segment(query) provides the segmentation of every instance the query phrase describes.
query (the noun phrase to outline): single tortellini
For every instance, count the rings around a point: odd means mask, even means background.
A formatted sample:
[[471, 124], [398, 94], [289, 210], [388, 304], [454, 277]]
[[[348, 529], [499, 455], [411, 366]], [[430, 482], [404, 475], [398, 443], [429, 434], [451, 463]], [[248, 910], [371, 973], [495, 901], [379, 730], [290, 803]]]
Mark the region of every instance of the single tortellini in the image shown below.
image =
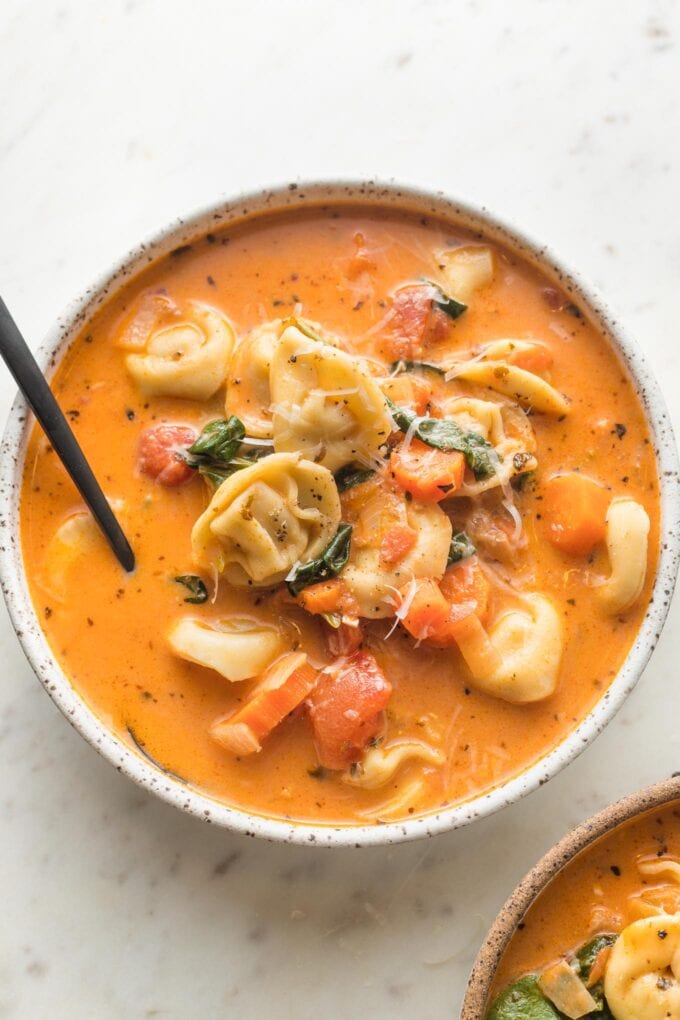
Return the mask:
[[317, 558], [335, 535], [340, 521], [340, 503], [336, 484], [330, 472], [322, 466], [303, 459], [299, 454], [281, 453], [267, 456], [252, 466], [238, 471], [224, 481], [215, 492], [208, 507], [195, 523], [192, 532], [193, 555], [197, 565], [217, 570], [231, 585], [265, 587], [282, 582], [295, 564]]
[[596, 590], [606, 610], [613, 614], [620, 613], [631, 607], [638, 599], [644, 586], [647, 568], [648, 540], [650, 521], [645, 509], [637, 502], [629, 498], [622, 498], [611, 501], [606, 518], [606, 541], [611, 571], [608, 580]]
[[143, 350], [128, 354], [125, 360], [128, 371], [144, 394], [167, 396], [206, 401], [223, 385], [234, 343], [234, 331], [224, 315], [216, 309], [195, 301], [189, 301], [188, 306], [190, 314], [188, 318], [156, 330], [147, 336]]
[[538, 375], [525, 369], [499, 359], [471, 359], [454, 366], [447, 374], [447, 378], [461, 379], [491, 389], [515, 400], [522, 406], [539, 412], [562, 416], [569, 413], [570, 405], [565, 396]]
[[[270, 383], [270, 370], [274, 351], [288, 322], [281, 319], [275, 319], [257, 326], [248, 333], [235, 348], [229, 367], [226, 391], [226, 416], [236, 415], [244, 424], [248, 435], [258, 438], [271, 438], [273, 434]], [[322, 331], [322, 327], [303, 319], [297, 319], [303, 328], [308, 328], [323, 338], [324, 342], [334, 344], [334, 339]]]
[[380, 452], [394, 427], [379, 385], [357, 358], [306, 336], [293, 325], [285, 330], [271, 361], [270, 384], [272, 398], [274, 447], [277, 452], [298, 451], [333, 471], [354, 461], [373, 467], [380, 461]]
[[283, 640], [281, 634], [272, 626], [256, 625], [250, 620], [235, 618], [210, 623], [184, 616], [173, 625], [168, 633], [168, 642], [173, 652], [183, 659], [214, 670], [231, 682], [238, 682], [255, 677], [262, 673], [283, 650]]
[[563, 624], [550, 598], [537, 593], [524, 595], [522, 608], [514, 608], [500, 615], [486, 633], [480, 623], [459, 637], [458, 645], [474, 680], [474, 686], [485, 693], [509, 702], [520, 704], [543, 700], [555, 692], [564, 644]]
[[637, 920], [624, 929], [614, 944], [605, 970], [604, 991], [610, 1011], [616, 1020], [663, 1020], [680, 1017], [680, 915], [663, 914], [658, 916]]
[[492, 250], [485, 246], [467, 245], [442, 252], [438, 256], [438, 263], [446, 282], [446, 291], [459, 301], [467, 304], [474, 293], [491, 282], [494, 275], [494, 256]]
[[376, 536], [375, 543], [363, 546], [353, 542], [349, 561], [342, 574], [343, 580], [358, 603], [361, 616], [368, 618], [386, 618], [394, 615], [399, 606], [399, 590], [414, 578], [429, 577], [439, 580], [445, 573], [452, 535], [451, 521], [438, 504], [424, 504], [404, 500], [404, 524], [416, 533], [415, 544], [398, 563], [390, 567], [381, 562], [380, 535]]
[[476, 496], [490, 489], [505, 485], [516, 475], [535, 470], [538, 464], [535, 455], [537, 443], [533, 429], [525, 413], [515, 405], [508, 403], [497, 403], [470, 396], [454, 396], [444, 401], [442, 405], [444, 416], [456, 420], [465, 430], [479, 432], [494, 448], [496, 458], [495, 471], [488, 478], [479, 480], [465, 479], [461, 488], [455, 491], [455, 497], [466, 496]]
[[408, 762], [418, 761], [434, 767], [441, 767], [446, 759], [443, 752], [420, 740], [403, 740], [386, 747], [378, 746], [368, 749], [364, 754], [362, 760], [342, 775], [343, 782], [353, 786], [365, 789], [376, 789], [390, 781], [401, 767]]

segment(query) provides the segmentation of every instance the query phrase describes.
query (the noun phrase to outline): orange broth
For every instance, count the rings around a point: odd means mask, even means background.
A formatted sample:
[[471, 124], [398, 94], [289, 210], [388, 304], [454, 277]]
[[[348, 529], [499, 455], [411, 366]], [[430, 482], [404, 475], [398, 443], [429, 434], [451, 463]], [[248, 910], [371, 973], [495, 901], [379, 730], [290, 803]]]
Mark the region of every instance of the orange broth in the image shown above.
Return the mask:
[[[265, 320], [300, 312], [340, 336], [346, 349], [374, 354], [371, 330], [384, 315], [389, 295], [397, 285], [432, 275], [435, 249], [473, 241], [456, 225], [386, 210], [342, 206], [260, 217], [202, 239], [154, 263], [127, 284], [85, 327], [58, 367], [51, 385], [108, 496], [126, 502], [125, 525], [137, 556], [136, 572], [125, 577], [102, 541], [66, 578], [59, 594], [50, 587], [46, 562], [48, 545], [57, 527], [81, 501], [40, 430], [34, 430], [27, 452], [21, 507], [23, 551], [32, 597], [43, 628], [59, 662], [91, 709], [129, 744], [133, 738], [156, 762], [218, 800], [267, 816], [335, 823], [366, 823], [380, 818], [380, 805], [418, 765], [408, 764], [387, 790], [356, 790], [317, 768], [308, 718], [296, 712], [271, 734], [260, 753], [237, 759], [207, 735], [212, 720], [239, 705], [249, 684], [231, 684], [212, 671], [176, 658], [164, 639], [169, 626], [189, 608], [207, 622], [230, 609], [277, 621], [285, 608], [268, 594], [220, 587], [216, 602], [187, 608], [186, 593], [172, 578], [192, 571], [190, 531], [208, 501], [201, 482], [164, 489], [135, 469], [139, 433], [163, 420], [199, 426], [224, 414], [222, 392], [205, 404], [172, 398], [142, 398], [125, 370], [123, 354], [112, 341], [143, 291], [164, 288], [175, 300], [198, 299], [222, 309], [239, 336]], [[647, 607], [657, 558], [659, 527], [658, 477], [648, 426], [628, 374], [610, 345], [575, 306], [552, 309], [544, 290], [555, 285], [511, 251], [492, 245], [497, 266], [493, 282], [471, 301], [467, 312], [451, 325], [448, 354], [503, 337], [539, 339], [553, 354], [552, 383], [571, 399], [573, 411], [566, 420], [533, 414], [539, 464], [535, 483], [515, 495], [528, 541], [521, 568], [533, 571], [532, 589], [549, 595], [565, 620], [566, 642], [556, 694], [541, 703], [513, 705], [474, 691], [458, 652], [419, 646], [401, 628], [386, 642], [391, 620], [372, 621], [366, 627], [366, 642], [394, 686], [387, 717], [391, 734], [420, 737], [430, 723], [438, 730], [448, 762], [442, 769], [423, 769], [424, 787], [401, 814], [431, 812], [490, 790], [546, 755], [583, 719], [606, 690], [631, 647]], [[588, 572], [606, 567], [606, 552], [587, 558], [569, 557], [547, 542], [541, 519], [541, 480], [556, 472], [582, 468], [617, 494], [631, 496], [645, 507], [651, 520], [648, 571], [642, 596], [628, 612], [610, 618], [594, 610]], [[367, 287], [348, 271], [360, 233], [373, 253]], [[305, 647], [322, 647], [317, 621], [292, 608]]]

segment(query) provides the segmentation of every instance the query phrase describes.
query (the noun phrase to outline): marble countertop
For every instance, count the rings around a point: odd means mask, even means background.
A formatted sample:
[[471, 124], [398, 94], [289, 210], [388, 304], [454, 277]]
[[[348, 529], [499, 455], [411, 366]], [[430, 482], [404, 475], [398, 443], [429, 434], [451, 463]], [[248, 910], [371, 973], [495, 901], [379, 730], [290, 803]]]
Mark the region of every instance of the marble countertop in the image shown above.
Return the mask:
[[[79, 0], [4, 0], [0, 13], [0, 219], [0, 291], [34, 345], [60, 309], [121, 251], [175, 215], [224, 193], [295, 177], [377, 175], [422, 183], [487, 205], [544, 240], [600, 287], [644, 349], [662, 383], [677, 426], [680, 422], [677, 306], [680, 254], [677, 207], [680, 166], [680, 7], [672, 0], [623, 5], [616, 0], [446, 2], [442, 0], [249, 1], [111, 0], [105, 5]], [[38, 687], [0, 608], [0, 825], [0, 1018], [117, 1018], [320, 1017], [455, 1018], [474, 953], [498, 908], [524, 871], [571, 825], [626, 792], [667, 776], [680, 766], [677, 663], [680, 652], [677, 599], [660, 644], [637, 690], [605, 733], [571, 767], [530, 798], [470, 828], [428, 841], [393, 848], [330, 852], [259, 843], [203, 826], [138, 790], [85, 745]], [[9, 409], [14, 387], [0, 371], [0, 416]]]

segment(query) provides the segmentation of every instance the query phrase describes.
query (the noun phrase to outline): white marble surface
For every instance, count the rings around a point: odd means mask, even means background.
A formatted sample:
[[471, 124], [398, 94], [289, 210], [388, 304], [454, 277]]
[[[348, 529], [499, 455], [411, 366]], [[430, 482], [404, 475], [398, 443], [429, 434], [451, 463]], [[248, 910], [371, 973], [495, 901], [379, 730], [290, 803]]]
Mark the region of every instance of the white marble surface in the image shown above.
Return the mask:
[[[34, 344], [63, 305], [120, 251], [176, 214], [217, 195], [295, 176], [380, 174], [415, 181], [487, 204], [542, 238], [600, 286], [649, 355], [680, 425], [678, 334], [680, 122], [680, 4], [584, 0], [457, 2], [442, 0], [278, 0], [204, 0], [2, 1], [0, 8], [0, 290]], [[471, 828], [423, 843], [357, 852], [321, 852], [256, 843], [202, 826], [140, 792], [89, 749], [43, 694], [24, 661], [4, 611], [0, 609], [0, 1017], [62, 1020], [137, 1018], [342, 1018], [360, 1016], [438, 1020], [455, 1016], [471, 961], [490, 920], [519, 877], [569, 826], [618, 796], [679, 768], [677, 602], [660, 644], [639, 688], [603, 736], [569, 769], [531, 798]], [[13, 387], [0, 371], [0, 414], [9, 408]]]

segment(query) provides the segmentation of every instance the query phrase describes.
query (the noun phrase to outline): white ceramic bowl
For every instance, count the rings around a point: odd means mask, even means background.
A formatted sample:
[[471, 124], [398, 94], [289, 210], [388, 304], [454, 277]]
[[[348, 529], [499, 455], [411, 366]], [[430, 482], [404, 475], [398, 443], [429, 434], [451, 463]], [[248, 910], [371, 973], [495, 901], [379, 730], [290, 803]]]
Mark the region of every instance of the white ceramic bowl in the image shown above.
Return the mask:
[[547, 249], [480, 209], [420, 189], [373, 181], [359, 182], [334, 181], [321, 183], [292, 183], [218, 203], [178, 221], [134, 249], [86, 290], [57, 321], [38, 351], [38, 361], [49, 377], [84, 323], [113, 294], [153, 260], [203, 234], [260, 212], [337, 202], [370, 205], [379, 204], [447, 218], [508, 247], [538, 267], [575, 298], [622, 356], [635, 382], [653, 433], [661, 486], [661, 552], [652, 598], [636, 642], [613, 682], [589, 715], [549, 754], [521, 774], [488, 793], [430, 815], [388, 824], [365, 826], [332, 826], [274, 820], [235, 809], [204, 795], [161, 772], [112, 733], [75, 691], [48, 645], [30, 599], [21, 553], [18, 521], [21, 479], [27, 441], [32, 424], [23, 398], [17, 398], [10, 413], [0, 452], [0, 579], [12, 622], [28, 659], [44, 688], [81, 735], [120, 771], [161, 798], [207, 822], [250, 835], [273, 840], [319, 846], [351, 846], [385, 844], [429, 836], [467, 824], [513, 802], [543, 784], [579, 754], [609, 722], [639, 678], [656, 643], [666, 617], [678, 567], [680, 508], [678, 492], [678, 462], [670, 420], [658, 387], [640, 351], [624, 333], [596, 296], [554, 259]]

